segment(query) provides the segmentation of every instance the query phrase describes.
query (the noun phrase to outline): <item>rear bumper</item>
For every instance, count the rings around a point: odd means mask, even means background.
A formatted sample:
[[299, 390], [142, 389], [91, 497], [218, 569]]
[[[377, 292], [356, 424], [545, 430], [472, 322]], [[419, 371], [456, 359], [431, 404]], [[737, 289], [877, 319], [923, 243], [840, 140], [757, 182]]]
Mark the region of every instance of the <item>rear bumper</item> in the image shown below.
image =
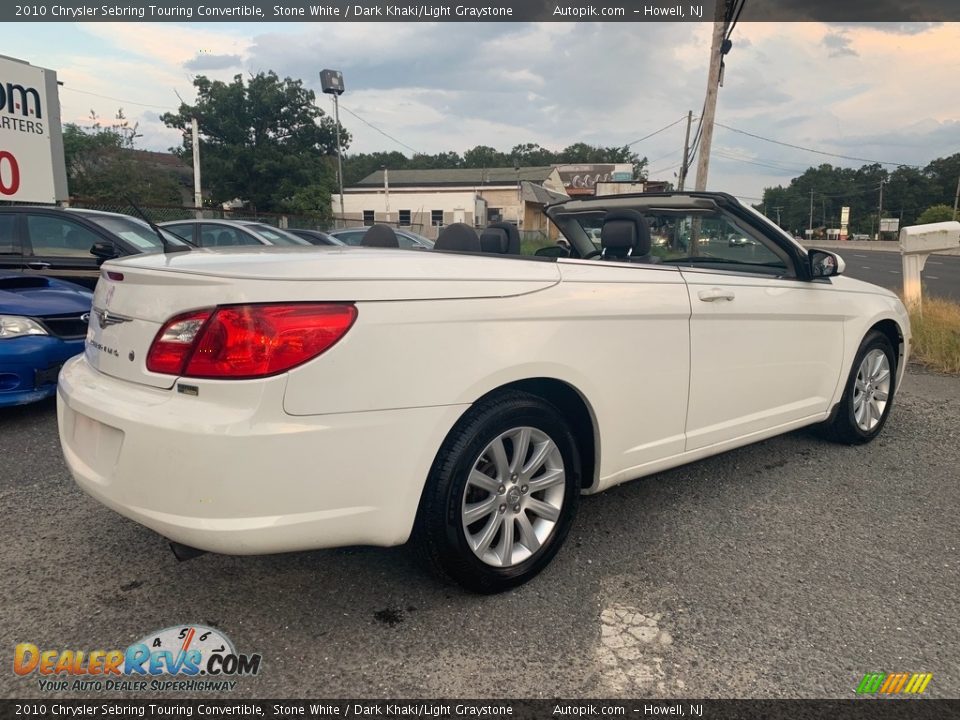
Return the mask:
[[66, 462], [78, 485], [101, 503], [175, 541], [204, 550], [229, 554], [259, 554], [359, 544], [393, 545], [405, 542], [411, 530], [423, 485], [440, 443], [465, 406], [450, 406], [301, 417], [288, 416], [282, 410], [285, 376], [256, 381], [205, 382], [196, 397], [120, 381], [93, 370], [82, 356], [67, 363], [61, 374], [58, 396], [59, 433]]
[[24, 404], [40, 400], [52, 396], [56, 390], [57, 377], [61, 364], [69, 358], [83, 352], [84, 339], [65, 340], [50, 336], [37, 335], [0, 340], [0, 407]]

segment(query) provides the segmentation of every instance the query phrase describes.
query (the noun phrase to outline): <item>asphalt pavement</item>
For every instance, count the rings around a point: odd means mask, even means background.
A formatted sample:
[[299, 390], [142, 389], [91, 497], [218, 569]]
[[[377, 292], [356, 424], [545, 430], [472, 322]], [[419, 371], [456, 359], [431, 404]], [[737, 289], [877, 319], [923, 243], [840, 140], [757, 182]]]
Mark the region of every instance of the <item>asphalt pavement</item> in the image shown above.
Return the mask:
[[[243, 653], [263, 653], [261, 673], [240, 680], [229, 697], [490, 697], [820, 697], [849, 698], [866, 672], [931, 672], [930, 697], [960, 697], [960, 523], [956, 520], [960, 497], [960, 380], [912, 371], [882, 436], [868, 447], [834, 446], [803, 430], [585, 498], [569, 541], [549, 568], [535, 581], [508, 594], [480, 598], [439, 582], [420, 568], [408, 548], [355, 548], [260, 557], [205, 556], [178, 564], [160, 537], [98, 505], [75, 487], [60, 457], [53, 403], [0, 411], [0, 523], [7, 539], [0, 547], [0, 646], [7, 655], [0, 677], [0, 697], [41, 697], [36, 676], [18, 677], [10, 670], [14, 645], [29, 641], [44, 649], [121, 649], [154, 630], [188, 622], [219, 627]], [[97, 699], [97, 692], [42, 694], [47, 698]]]
[[[901, 255], [897, 252], [842, 249], [837, 250], [846, 263], [845, 274], [898, 292], [902, 291], [903, 285]], [[921, 278], [925, 295], [960, 301], [960, 256], [940, 255], [931, 255], [926, 262]]]

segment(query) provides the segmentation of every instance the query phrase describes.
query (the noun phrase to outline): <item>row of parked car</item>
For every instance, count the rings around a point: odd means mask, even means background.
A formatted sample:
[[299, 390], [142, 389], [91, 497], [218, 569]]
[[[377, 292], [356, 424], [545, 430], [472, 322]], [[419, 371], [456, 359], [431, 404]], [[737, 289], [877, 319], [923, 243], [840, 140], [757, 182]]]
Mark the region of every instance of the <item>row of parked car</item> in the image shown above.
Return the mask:
[[[133, 216], [84, 209], [20, 206], [0, 207], [0, 407], [34, 402], [54, 395], [59, 370], [64, 361], [82, 351], [91, 310], [92, 292], [100, 273], [99, 267], [106, 259], [160, 251], [167, 248], [262, 246], [339, 246], [363, 244], [369, 228], [347, 228], [326, 233], [318, 230], [282, 230], [261, 222], [233, 220], [181, 220], [154, 225]], [[397, 248], [433, 248], [433, 242], [411, 231], [396, 229]]]

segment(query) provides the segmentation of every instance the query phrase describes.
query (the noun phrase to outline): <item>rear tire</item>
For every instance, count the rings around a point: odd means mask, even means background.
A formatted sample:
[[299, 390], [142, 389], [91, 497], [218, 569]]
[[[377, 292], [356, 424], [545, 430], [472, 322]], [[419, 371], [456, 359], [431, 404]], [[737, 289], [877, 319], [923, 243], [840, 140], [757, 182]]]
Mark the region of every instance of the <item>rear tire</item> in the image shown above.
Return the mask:
[[822, 433], [827, 439], [846, 444], [863, 444], [871, 441], [880, 433], [892, 409], [896, 387], [896, 355], [889, 339], [878, 331], [871, 331], [864, 339], [855, 357], [846, 385], [845, 390], [834, 418], [822, 426]]
[[413, 537], [420, 552], [436, 572], [477, 593], [491, 594], [508, 590], [532, 579], [553, 559], [567, 536], [577, 509], [580, 495], [581, 465], [576, 440], [557, 409], [537, 396], [517, 391], [507, 391], [483, 400], [468, 411], [446, 438], [435, 460], [422, 497]]

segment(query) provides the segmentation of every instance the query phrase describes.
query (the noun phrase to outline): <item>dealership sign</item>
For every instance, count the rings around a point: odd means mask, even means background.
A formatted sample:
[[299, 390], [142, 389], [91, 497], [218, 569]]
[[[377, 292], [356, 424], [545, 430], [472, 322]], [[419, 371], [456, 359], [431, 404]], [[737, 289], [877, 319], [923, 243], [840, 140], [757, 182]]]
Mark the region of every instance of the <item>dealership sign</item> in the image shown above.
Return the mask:
[[67, 190], [56, 73], [52, 70], [36, 67], [22, 61], [0, 55], [0, 201], [51, 203], [67, 199]]

